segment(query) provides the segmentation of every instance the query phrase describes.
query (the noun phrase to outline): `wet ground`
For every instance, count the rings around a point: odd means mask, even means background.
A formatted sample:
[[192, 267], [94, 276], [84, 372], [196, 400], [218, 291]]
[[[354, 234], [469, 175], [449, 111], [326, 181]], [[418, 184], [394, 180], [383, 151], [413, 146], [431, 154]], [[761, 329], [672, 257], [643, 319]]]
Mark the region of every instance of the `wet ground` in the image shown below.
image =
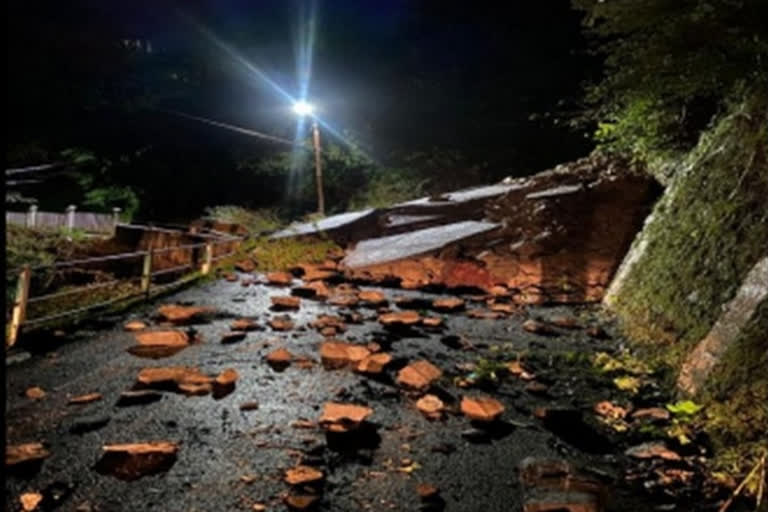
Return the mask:
[[[372, 307], [342, 308], [303, 298], [299, 312], [277, 313], [270, 310], [270, 295], [287, 295], [290, 289], [257, 284], [246, 287], [222, 279], [169, 296], [100, 326], [49, 339], [44, 350], [36, 349], [30, 358], [7, 366], [6, 428], [8, 444], [42, 441], [51, 453], [36, 473], [10, 476], [6, 482], [6, 510], [20, 510], [19, 497], [23, 492], [38, 491], [46, 497], [45, 508], [67, 511], [188, 511], [259, 510], [258, 503], [270, 510], [287, 510], [282, 498], [291, 490], [283, 480], [284, 471], [300, 463], [316, 467], [326, 475], [315, 507], [319, 510], [346, 511], [385, 510], [521, 511], [525, 493], [519, 481], [518, 464], [528, 456], [564, 459], [606, 486], [609, 497], [606, 510], [624, 511], [669, 510], [705, 510], [694, 502], [656, 495], [652, 500], [641, 482], [626, 482], [625, 473], [632, 466], [623, 451], [635, 441], [595, 424], [593, 406], [600, 399], [628, 400], [626, 394], [611, 387], [589, 370], [589, 357], [598, 351], [616, 352], [621, 342], [606, 325], [609, 337], [601, 340], [588, 335], [585, 328], [600, 323], [594, 307], [531, 307], [499, 319], [474, 319], [461, 312], [441, 314], [446, 324], [440, 332], [418, 328], [397, 334], [382, 328]], [[218, 313], [213, 320], [192, 326], [202, 341], [164, 359], [139, 358], [125, 350], [134, 345], [134, 334], [123, 331], [123, 323], [136, 318], [158, 326], [152, 319], [158, 305], [170, 303], [212, 306]], [[121, 393], [134, 387], [138, 372], [147, 366], [194, 366], [210, 376], [232, 367], [239, 375], [234, 391], [221, 399], [166, 392], [154, 403], [124, 407], [115, 405]], [[317, 353], [324, 337], [308, 325], [321, 313], [340, 314], [354, 312], [364, 317], [335, 338], [356, 343], [377, 342], [395, 358], [380, 377], [368, 377], [347, 369], [325, 370]], [[177, 458], [168, 470], [128, 482], [94, 470], [104, 444], [165, 440], [180, 443]], [[420, 394], [407, 393], [395, 381], [398, 370], [408, 362], [425, 358], [443, 370], [443, 376], [431, 389], [450, 409], [440, 420], [429, 420], [413, 405]], [[361, 434], [331, 439], [315, 425], [292, 426], [297, 419], [316, 422], [327, 400], [366, 405], [374, 410]], [[474, 425], [457, 410], [463, 395], [496, 397], [506, 408], [499, 421], [490, 426]], [[555, 328], [555, 337], [526, 332], [521, 323], [530, 318], [547, 319], [563, 313], [576, 319], [582, 329]], [[536, 389], [519, 377], [498, 375], [496, 380], [483, 369], [519, 358], [542, 386]], [[294, 364], [278, 373], [263, 360], [270, 351], [281, 347], [319, 363], [310, 367]], [[235, 318], [254, 318], [265, 329], [249, 332], [243, 341], [226, 345], [219, 342]], [[633, 399], [637, 408], [664, 402], [664, 396], [652, 386]], [[276, 333], [265, 322], [279, 314], [290, 314], [296, 328]], [[424, 482], [439, 488], [439, 499], [424, 503], [415, 489]], [[67, 405], [70, 397], [99, 391], [104, 398], [85, 405]], [[410, 295], [427, 299], [438, 297], [418, 292], [377, 288], [389, 297]], [[36, 385], [47, 393], [41, 399], [26, 398], [25, 391]], [[540, 407], [562, 412], [543, 420], [536, 414]], [[239, 405], [256, 401], [259, 408], [243, 411]]]

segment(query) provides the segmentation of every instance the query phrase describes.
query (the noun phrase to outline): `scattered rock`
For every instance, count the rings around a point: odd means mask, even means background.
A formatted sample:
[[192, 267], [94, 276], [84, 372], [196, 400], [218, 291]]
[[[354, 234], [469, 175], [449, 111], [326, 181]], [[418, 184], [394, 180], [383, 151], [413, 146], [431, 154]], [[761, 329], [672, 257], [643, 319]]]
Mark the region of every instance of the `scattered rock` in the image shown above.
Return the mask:
[[352, 365], [356, 365], [371, 354], [365, 346], [349, 344], [341, 342], [330, 341], [321, 344], [320, 351], [321, 360], [323, 365], [326, 369], [334, 369]]
[[504, 411], [504, 406], [498, 401], [492, 398], [484, 397], [477, 398], [467, 397], [463, 397], [460, 406], [462, 413], [472, 420], [486, 422], [491, 422], [497, 419]]
[[204, 390], [209, 388], [213, 379], [201, 373], [197, 368], [189, 367], [160, 367], [156, 368], [146, 368], [141, 370], [137, 378], [137, 387], [142, 388], [148, 388], [181, 392], [186, 393], [199, 394]]
[[167, 471], [175, 462], [178, 450], [178, 444], [171, 442], [165, 441], [107, 445], [103, 447], [104, 454], [94, 468], [101, 474], [110, 474], [124, 481], [132, 481], [142, 477]]
[[366, 348], [370, 351], [368, 352], [374, 353], [378, 352], [382, 350], [382, 348], [380, 344], [375, 342], [370, 342], [366, 344]]
[[372, 307], [376, 307], [385, 305], [389, 302], [386, 297], [383, 293], [377, 291], [368, 290], [364, 291], [361, 291], [358, 295], [359, 300], [367, 305]]
[[569, 329], [581, 329], [582, 327], [576, 318], [572, 316], [564, 315], [557, 315], [548, 319], [548, 323], [562, 328]]
[[221, 344], [232, 344], [244, 340], [248, 334], [244, 331], [233, 331], [226, 333], [222, 336], [221, 340]]
[[25, 396], [30, 399], [37, 400], [41, 399], [45, 397], [46, 393], [42, 388], [35, 386], [28, 388], [25, 392]]
[[292, 422], [291, 425], [293, 428], [302, 429], [312, 429], [316, 428], [317, 424], [312, 421], [303, 419], [299, 419]]
[[319, 299], [325, 299], [330, 296], [330, 290], [324, 281], [314, 281], [307, 284], [302, 288], [313, 290], [315, 297]]
[[175, 330], [159, 330], [157, 331], [149, 331], [141, 332], [135, 335], [135, 339], [139, 345], [150, 346], [186, 347], [190, 342], [190, 338], [188, 334], [184, 332]]
[[246, 402], [239, 405], [239, 409], [242, 411], [249, 411], [258, 410], [259, 406], [259, 403], [255, 401], [250, 401], [252, 402]]
[[238, 276], [236, 273], [232, 272], [226, 272], [224, 275], [224, 279], [229, 282], [234, 282], [238, 281]]
[[278, 371], [282, 371], [288, 367], [291, 363], [293, 356], [287, 349], [283, 348], [279, 348], [269, 353], [266, 357], [267, 362], [274, 370]]
[[143, 330], [147, 327], [147, 324], [141, 321], [136, 320], [127, 322], [124, 326], [124, 330], [131, 332]]
[[6, 467], [13, 466], [30, 462], [40, 461], [48, 457], [51, 453], [46, 449], [45, 449], [42, 443], [23, 443], [25, 444], [11, 445], [6, 445], [6, 454], [5, 461]]
[[284, 477], [285, 482], [291, 485], [299, 485], [308, 484], [320, 481], [324, 478], [324, 474], [320, 471], [312, 467], [304, 465], [299, 465], [286, 471]]
[[553, 336], [559, 334], [551, 326], [543, 322], [533, 319], [528, 319], [522, 324], [522, 328], [527, 331], [536, 334], [548, 336]]
[[664, 408], [642, 408], [644, 409], [639, 409], [632, 413], [632, 418], [639, 419], [649, 418], [649, 419], [661, 421], [669, 420], [671, 416], [670, 412]]
[[419, 399], [416, 403], [418, 410], [430, 419], [440, 419], [445, 406], [443, 402], [436, 395], [428, 394]]
[[346, 325], [343, 319], [340, 317], [329, 315], [320, 315], [309, 325], [325, 335], [331, 329], [338, 333], [346, 331]]
[[450, 297], [446, 298], [437, 299], [432, 302], [432, 306], [435, 310], [445, 312], [455, 312], [464, 309], [465, 305], [465, 301], [459, 298], [454, 298]]
[[136, 391], [126, 391], [122, 392], [116, 404], [116, 405], [120, 407], [138, 405], [143, 405], [158, 401], [162, 398], [162, 394], [151, 390], [140, 390]]
[[501, 318], [502, 314], [498, 312], [484, 310], [482, 309], [474, 309], [467, 311], [467, 316], [471, 318], [478, 319], [488, 319], [493, 320]]
[[602, 401], [595, 404], [594, 408], [595, 412], [601, 416], [612, 419], [621, 419], [625, 418], [628, 413], [628, 410], [620, 406], [618, 406], [609, 401]]
[[204, 316], [213, 312], [213, 308], [190, 306], [172, 305], [163, 305], [158, 310], [158, 316], [162, 319], [178, 325], [179, 324], [184, 324], [191, 323], [202, 320]]
[[69, 400], [68, 404], [70, 405], [85, 404], [100, 400], [102, 399], [102, 394], [97, 392], [93, 392], [95, 393], [90, 393], [74, 397]]
[[429, 387], [434, 380], [439, 379], [442, 375], [442, 370], [425, 360], [419, 360], [404, 367], [398, 373], [397, 380], [398, 384], [408, 388], [419, 390]]
[[517, 310], [517, 306], [513, 304], [509, 303], [504, 303], [494, 302], [489, 305], [489, 309], [493, 312], [509, 314], [514, 314]]
[[266, 279], [268, 284], [272, 285], [281, 286], [287, 286], [291, 284], [293, 280], [293, 276], [286, 272], [271, 272], [266, 274]]
[[257, 330], [261, 327], [257, 322], [249, 319], [238, 319], [231, 324], [230, 329], [234, 331], [245, 331], [245, 332]]
[[231, 393], [235, 388], [235, 384], [239, 376], [236, 370], [230, 368], [223, 371], [213, 380], [212, 385], [213, 396], [215, 399], [219, 399]]
[[284, 497], [284, 501], [286, 505], [290, 508], [294, 510], [306, 510], [313, 506], [320, 498], [316, 495], [295, 495], [291, 494]]
[[323, 408], [323, 412], [318, 422], [322, 427], [331, 432], [346, 432], [358, 428], [365, 419], [373, 413], [372, 409], [364, 406], [332, 402], [326, 402]]
[[421, 498], [426, 500], [434, 497], [439, 494], [439, 489], [431, 484], [426, 483], [422, 483], [416, 486], [416, 490], [418, 494]]
[[523, 366], [521, 362], [516, 360], [506, 363], [506, 367], [508, 372], [512, 375], [516, 376], [524, 380], [532, 380], [536, 377], [526, 370]]
[[408, 310], [396, 312], [380, 315], [378, 319], [379, 323], [386, 327], [399, 327], [412, 326], [418, 324], [421, 320], [421, 316], [416, 311]]
[[525, 386], [525, 390], [532, 394], [545, 395], [548, 393], [549, 387], [541, 382], [531, 381]]
[[358, 363], [356, 370], [361, 373], [372, 374], [381, 374], [385, 366], [391, 362], [392, 357], [389, 353], [378, 352], [367, 356]]
[[625, 451], [625, 454], [632, 457], [641, 459], [658, 458], [666, 460], [677, 461], [681, 460], [680, 455], [675, 452], [668, 449], [664, 443], [658, 442], [648, 442], [630, 448]]
[[335, 306], [342, 307], [352, 307], [358, 304], [358, 299], [356, 295], [352, 294], [336, 294], [328, 299], [328, 303]]
[[313, 264], [306, 263], [298, 265], [298, 267], [302, 272], [301, 279], [305, 282], [309, 282], [320, 281], [334, 278], [338, 276], [338, 273], [333, 269], [329, 268], [325, 265], [321, 264]]
[[423, 326], [435, 329], [439, 328], [443, 326], [444, 322], [443, 318], [439, 317], [424, 317], [421, 321]]
[[256, 270], [256, 265], [253, 260], [249, 259], [245, 259], [237, 262], [234, 265], [235, 269], [242, 272], [246, 273], [250, 273]]
[[31, 512], [35, 511], [43, 500], [43, 495], [37, 492], [28, 492], [22, 494], [19, 498], [22, 508], [23, 512]]
[[270, 299], [275, 310], [295, 310], [300, 308], [300, 300], [298, 297], [290, 296], [271, 296]]
[[268, 324], [274, 331], [288, 331], [293, 329], [294, 325], [291, 319], [288, 315], [282, 315], [271, 318], [268, 322]]

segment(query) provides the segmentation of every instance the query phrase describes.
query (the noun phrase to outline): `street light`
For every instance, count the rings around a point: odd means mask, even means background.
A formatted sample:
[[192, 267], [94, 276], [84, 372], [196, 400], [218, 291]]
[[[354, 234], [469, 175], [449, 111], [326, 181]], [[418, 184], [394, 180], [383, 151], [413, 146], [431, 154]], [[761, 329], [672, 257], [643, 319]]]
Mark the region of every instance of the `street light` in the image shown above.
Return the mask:
[[[321, 216], [325, 215], [322, 171], [320, 153], [320, 138], [318, 125], [317, 121], [313, 117], [312, 121], [313, 143], [315, 159], [315, 167], [318, 208], [318, 212]], [[296, 114], [302, 117], [307, 116], [311, 116], [314, 110], [314, 106], [304, 100], [294, 102], [293, 109]]]

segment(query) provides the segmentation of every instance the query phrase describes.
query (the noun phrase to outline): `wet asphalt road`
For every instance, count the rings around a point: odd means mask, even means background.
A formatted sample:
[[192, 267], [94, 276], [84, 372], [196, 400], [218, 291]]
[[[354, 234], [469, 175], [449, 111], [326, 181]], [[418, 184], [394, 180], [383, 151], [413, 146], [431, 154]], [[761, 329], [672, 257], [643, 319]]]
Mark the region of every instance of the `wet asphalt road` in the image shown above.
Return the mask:
[[[462, 389], [453, 385], [453, 378], [464, 374], [455, 364], [531, 351], [561, 351], [588, 353], [617, 346], [618, 340], [593, 340], [581, 330], [565, 331], [559, 337], [543, 337], [523, 331], [521, 324], [528, 317], [564, 312], [578, 315], [583, 324], [596, 322], [593, 308], [531, 308], [521, 314], [497, 320], [470, 319], [463, 313], [443, 314], [447, 324], [442, 333], [414, 332], [396, 341], [378, 325], [374, 309], [358, 307], [366, 321], [352, 325], [336, 339], [362, 343], [380, 341], [396, 359], [379, 380], [344, 370], [327, 371], [319, 364], [307, 369], [295, 365], [276, 373], [262, 358], [280, 346], [319, 362], [318, 348], [324, 337], [307, 325], [320, 313], [339, 314], [339, 308], [303, 298], [301, 310], [290, 314], [297, 328], [284, 334], [266, 329], [249, 333], [243, 342], [223, 346], [219, 341], [235, 318], [253, 318], [263, 325], [276, 313], [269, 310], [269, 295], [288, 295], [289, 289], [258, 285], [247, 286], [219, 280], [176, 293], [124, 315], [111, 326], [69, 333], [47, 352], [37, 352], [27, 360], [7, 367], [6, 431], [8, 444], [44, 441], [52, 454], [32, 477], [10, 476], [6, 481], [6, 510], [20, 510], [18, 497], [22, 492], [59, 489], [56, 511], [202, 511], [251, 510], [254, 503], [266, 504], [268, 510], [287, 510], [281, 498], [290, 489], [282, 480], [283, 472], [300, 461], [317, 466], [327, 475], [318, 509], [335, 511], [422, 510], [416, 486], [426, 482], [438, 487], [447, 511], [520, 511], [523, 498], [516, 467], [527, 455], [560, 457], [604, 475], [618, 475], [624, 462], [621, 455], [586, 453], [542, 427], [531, 413], [538, 405], [590, 407], [595, 400], [578, 389], [582, 383], [554, 377], [548, 398], [525, 392], [525, 382], [508, 378], [495, 390]], [[483, 442], [461, 435], [472, 427], [461, 414], [449, 414], [441, 421], [429, 421], [416, 410], [413, 399], [394, 384], [396, 370], [408, 361], [425, 358], [444, 370], [437, 392], [457, 406], [462, 395], [492, 395], [506, 405], [507, 430]], [[203, 340], [170, 357], [157, 360], [139, 358], [125, 351], [134, 344], [133, 335], [122, 330], [123, 322], [132, 319], [150, 320], [159, 303], [181, 303], [215, 307], [219, 316], [211, 322], [194, 326]], [[165, 393], [158, 402], [128, 407], [114, 405], [121, 392], [130, 389], [142, 367], [191, 365], [212, 376], [230, 367], [239, 373], [235, 391], [221, 399]], [[177, 461], [167, 472], [127, 482], [94, 471], [103, 444], [164, 440], [181, 443]], [[296, 419], [318, 420], [323, 403], [330, 400], [368, 405], [373, 409], [374, 445], [351, 453], [329, 445], [322, 430], [292, 428]], [[651, 510], [640, 495], [621, 484], [611, 484], [611, 511]], [[475, 350], [452, 349], [439, 341], [446, 334], [465, 335]], [[108, 423], [94, 431], [74, 435], [71, 426], [86, 419], [108, 419]], [[104, 399], [87, 405], [66, 405], [71, 396], [100, 392]], [[32, 385], [42, 387], [48, 394], [38, 401], [25, 398], [24, 391]], [[431, 295], [401, 290], [381, 289], [387, 295]], [[245, 412], [238, 405], [257, 400], [259, 409]], [[536, 371], [543, 376], [548, 373], [545, 356]]]

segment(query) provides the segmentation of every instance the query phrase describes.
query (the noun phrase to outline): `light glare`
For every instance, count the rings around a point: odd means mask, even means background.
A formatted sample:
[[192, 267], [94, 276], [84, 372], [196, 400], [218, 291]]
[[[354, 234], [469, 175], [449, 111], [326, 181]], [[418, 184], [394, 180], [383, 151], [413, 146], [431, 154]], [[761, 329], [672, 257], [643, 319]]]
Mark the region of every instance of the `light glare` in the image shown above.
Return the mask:
[[302, 100], [294, 103], [293, 108], [294, 112], [300, 116], [304, 116], [311, 115], [314, 109], [312, 105], [307, 102]]

